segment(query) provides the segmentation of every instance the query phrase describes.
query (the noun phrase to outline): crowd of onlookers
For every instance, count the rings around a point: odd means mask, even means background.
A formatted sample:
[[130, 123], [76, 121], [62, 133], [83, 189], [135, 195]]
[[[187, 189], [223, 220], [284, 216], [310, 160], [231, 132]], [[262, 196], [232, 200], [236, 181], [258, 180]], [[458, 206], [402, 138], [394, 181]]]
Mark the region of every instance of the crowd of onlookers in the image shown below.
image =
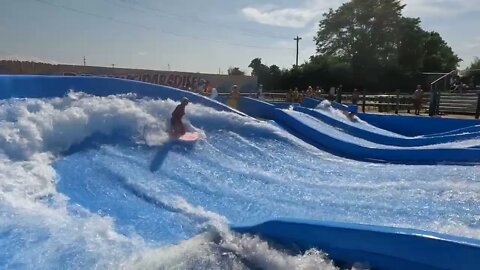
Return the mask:
[[453, 74], [450, 78], [450, 88], [451, 92], [454, 92], [463, 93], [464, 90], [474, 89], [478, 89], [479, 85], [479, 75], [474, 75], [461, 78], [458, 74]]
[[[340, 101], [343, 90], [343, 86], [339, 85], [338, 87], [329, 87], [328, 92], [322, 87], [318, 86], [314, 89], [311, 85], [305, 90], [299, 91], [297, 87], [290, 89], [287, 93], [287, 102], [302, 102], [305, 97], [316, 97], [318, 98], [327, 95], [327, 99], [333, 101], [335, 100]], [[351, 99], [351, 104], [358, 104], [360, 97], [360, 92], [356, 88], [352, 90]]]
[[[330, 87], [327, 92], [323, 87], [318, 86], [314, 89], [312, 86], [308, 86], [306, 90], [299, 90], [298, 87], [291, 89], [287, 92], [286, 101], [294, 103], [299, 103], [303, 102], [304, 98], [309, 97], [318, 98], [322, 97], [322, 98], [326, 97], [328, 100], [333, 101], [341, 102], [343, 89], [342, 84], [337, 87]], [[421, 85], [417, 85], [417, 87], [413, 93], [410, 99], [414, 109], [415, 114], [419, 115], [422, 106], [423, 98], [423, 91]], [[350, 98], [350, 103], [356, 105], [360, 102], [360, 91], [356, 88], [354, 88], [351, 93]]]
[[[286, 102], [299, 103], [303, 102], [304, 98], [326, 98], [331, 101], [342, 102], [343, 86], [341, 85], [336, 87], [331, 87], [327, 90], [320, 86], [313, 87], [309, 86], [304, 90], [299, 90], [298, 87], [289, 89], [286, 95]], [[422, 107], [424, 93], [421, 85], [418, 85], [410, 97], [406, 99], [407, 102], [413, 105], [414, 113], [419, 115]], [[193, 89], [187, 85], [183, 89], [195, 92], [215, 99], [218, 97], [218, 93], [216, 89], [207, 85], [207, 87]], [[241, 95], [237, 86], [238, 85], [233, 85], [230, 92], [227, 97], [227, 104], [233, 107], [237, 107]], [[350, 103], [356, 105], [360, 102], [360, 91], [355, 88], [350, 92], [349, 90]], [[463, 89], [460, 82], [456, 81], [452, 81], [452, 91], [461, 91]], [[250, 97], [263, 98], [262, 85], [260, 85], [256, 93], [250, 93]]]
[[[305, 90], [299, 90], [298, 87], [292, 89], [291, 87], [287, 93], [287, 101], [290, 102], [302, 102], [305, 97], [319, 97], [324, 94], [325, 94], [325, 90], [322, 87], [318, 86], [314, 89], [311, 85]], [[335, 95], [336, 91], [334, 86], [333, 89], [333, 95]]]

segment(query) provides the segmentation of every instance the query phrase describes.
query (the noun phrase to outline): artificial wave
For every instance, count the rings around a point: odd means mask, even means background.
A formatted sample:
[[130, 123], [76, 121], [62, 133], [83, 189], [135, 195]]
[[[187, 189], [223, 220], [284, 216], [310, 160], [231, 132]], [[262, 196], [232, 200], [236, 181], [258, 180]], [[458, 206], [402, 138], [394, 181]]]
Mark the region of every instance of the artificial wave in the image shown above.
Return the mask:
[[71, 86], [61, 96], [4, 98], [0, 103], [0, 124], [0, 246], [4, 252], [0, 256], [0, 267], [11, 269], [173, 269], [338, 269], [336, 262], [319, 248], [289, 249], [247, 229], [230, 229], [231, 225], [242, 226], [279, 218], [324, 220], [420, 229], [479, 239], [478, 216], [480, 187], [478, 166], [436, 165], [415, 165], [368, 163], [340, 157], [312, 146], [281, 128], [268, 122], [259, 121], [219, 105], [205, 106], [195, 101], [187, 107], [187, 118], [192, 125], [204, 134], [205, 138], [194, 145], [174, 144], [167, 139], [166, 124], [177, 102], [166, 97], [162, 99], [131, 93], [93, 95]]

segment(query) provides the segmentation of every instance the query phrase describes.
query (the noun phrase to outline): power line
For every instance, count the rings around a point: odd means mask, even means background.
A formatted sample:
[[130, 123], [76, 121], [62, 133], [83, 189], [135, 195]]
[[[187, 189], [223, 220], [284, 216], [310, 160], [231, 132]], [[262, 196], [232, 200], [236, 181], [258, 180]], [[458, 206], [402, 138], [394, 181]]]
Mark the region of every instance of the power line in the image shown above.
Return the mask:
[[266, 49], [270, 50], [274, 49], [281, 50], [290, 50], [290, 48], [282, 48], [266, 46], [259, 46], [247, 44], [236, 43], [230, 42], [223, 40], [213, 39], [209, 39], [196, 36], [189, 36], [180, 34], [160, 28], [148, 26], [142, 24], [134, 23], [111, 17], [100, 15], [86, 11], [78, 9], [63, 5], [52, 3], [48, 1], [44, 0], [33, 0], [43, 4], [77, 13], [101, 19], [108, 20], [114, 22], [136, 27], [141, 28], [146, 30], [159, 31], [165, 34], [174, 36], [178, 37], [204, 41], [208, 42], [224, 44], [241, 47], [247, 47], [259, 49]]
[[[137, 3], [137, 6], [129, 5], [123, 1], [107, 0], [103, 0], [117, 6], [130, 10], [134, 10], [146, 14], [154, 12], [161, 15], [176, 19], [183, 21], [188, 20], [192, 20], [196, 22], [207, 26], [212, 27], [212, 23], [206, 21], [196, 17], [188, 17], [186, 20], [185, 16], [168, 12], [149, 6], [144, 5], [145, 3], [137, 1], [132, 1], [133, 3]], [[275, 39], [287, 39], [287, 36], [273, 35], [270, 33], [252, 31], [244, 28], [234, 27], [226, 25], [219, 24], [215, 24], [215, 27], [222, 28], [229, 30], [236, 30], [240, 32], [244, 35], [254, 37], [263, 37]]]

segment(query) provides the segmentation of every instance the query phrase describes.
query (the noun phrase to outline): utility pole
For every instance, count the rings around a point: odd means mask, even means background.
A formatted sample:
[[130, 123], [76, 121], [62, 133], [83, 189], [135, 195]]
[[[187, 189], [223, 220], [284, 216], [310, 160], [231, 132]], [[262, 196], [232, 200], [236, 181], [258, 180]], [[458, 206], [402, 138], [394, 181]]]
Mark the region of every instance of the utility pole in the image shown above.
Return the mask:
[[84, 55], [83, 61], [85, 67], [86, 65], [86, 57]]
[[296, 41], [296, 65], [298, 68], [298, 62], [299, 46], [299, 42], [302, 38], [298, 36], [295, 36], [297, 37], [293, 39]]

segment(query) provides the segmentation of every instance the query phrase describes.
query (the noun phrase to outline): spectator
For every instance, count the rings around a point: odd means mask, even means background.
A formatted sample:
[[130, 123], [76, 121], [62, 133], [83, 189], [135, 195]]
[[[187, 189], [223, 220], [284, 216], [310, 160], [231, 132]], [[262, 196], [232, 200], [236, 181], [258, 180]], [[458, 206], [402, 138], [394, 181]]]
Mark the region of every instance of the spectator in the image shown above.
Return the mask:
[[352, 93], [352, 95], [351, 100], [352, 104], [357, 105], [359, 100], [359, 93], [357, 89], [355, 88]]
[[328, 98], [330, 101], [333, 101], [334, 98], [336, 93], [336, 88], [332, 86], [333, 87], [330, 87]]
[[462, 81], [458, 81], [454, 89], [455, 92], [463, 93], [464, 85]]
[[314, 93], [313, 88], [314, 87], [310, 86], [307, 88], [306, 95], [308, 97], [313, 97]]
[[240, 94], [238, 89], [237, 86], [238, 85], [233, 85], [232, 88], [230, 95], [227, 101], [227, 103], [230, 107], [237, 108], [238, 108], [238, 102], [240, 98]]
[[337, 89], [336, 94], [336, 101], [337, 103], [341, 103], [342, 93], [343, 89], [343, 85], [341, 84], [340, 84]]
[[299, 92], [297, 87], [295, 87], [293, 93], [292, 98], [293, 96], [292, 101], [295, 102], [299, 102], [300, 96], [300, 92]]
[[322, 93], [322, 89], [318, 86], [316, 86], [315, 93], [316, 96], [319, 97], [320, 97]]
[[260, 83], [258, 89], [257, 94], [257, 98], [261, 100], [264, 100], [263, 89], [263, 85], [261, 84]]
[[212, 88], [211, 95], [210, 93], [210, 98], [215, 99], [218, 97], [218, 92], [216, 88]]
[[415, 113], [415, 115], [419, 115], [422, 103], [423, 93], [422, 87], [421, 85], [417, 85], [417, 89], [415, 91], [413, 95], [413, 102]]
[[286, 96], [287, 102], [293, 102], [293, 92], [292, 88], [290, 88], [287, 94], [287, 98]]

